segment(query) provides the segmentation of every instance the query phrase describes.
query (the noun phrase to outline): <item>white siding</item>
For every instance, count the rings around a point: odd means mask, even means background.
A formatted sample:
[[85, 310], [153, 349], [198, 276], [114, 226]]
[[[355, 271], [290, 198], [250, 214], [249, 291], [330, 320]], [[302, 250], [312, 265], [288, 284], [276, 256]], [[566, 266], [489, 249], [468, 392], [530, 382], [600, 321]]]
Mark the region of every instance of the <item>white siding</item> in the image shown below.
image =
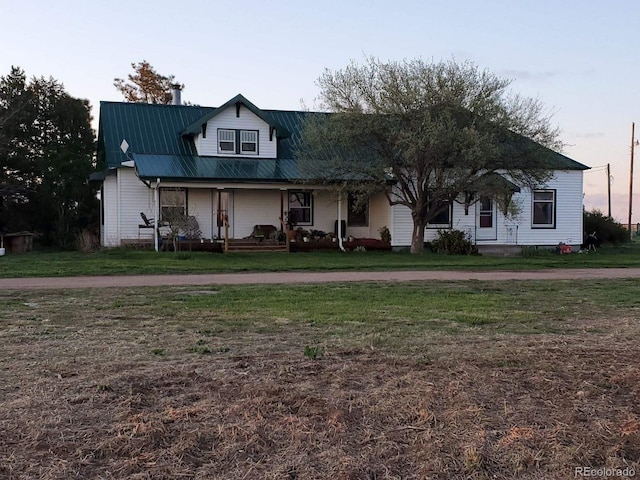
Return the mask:
[[[379, 239], [381, 235], [379, 231], [381, 227], [386, 226], [391, 230], [391, 208], [385, 195], [383, 194], [377, 194], [369, 198], [369, 221], [367, 226], [351, 226], [347, 224], [347, 228], [346, 235], [356, 238], [372, 238]], [[342, 219], [348, 220], [348, 201], [346, 193], [342, 202]], [[333, 223], [330, 231], [333, 231]]]
[[243, 238], [249, 236], [253, 231], [254, 225], [272, 225], [280, 229], [280, 190], [236, 190], [234, 193], [234, 238]]
[[[330, 233], [335, 233], [335, 225], [338, 218], [338, 197], [336, 192], [325, 190], [315, 190], [313, 196], [313, 224], [301, 226], [307, 230], [315, 229]], [[358, 238], [379, 238], [379, 229], [386, 224], [390, 229], [391, 221], [391, 211], [386, 198], [384, 195], [376, 195], [370, 199], [369, 220], [369, 226], [357, 227], [347, 226], [346, 231], [346, 235]], [[348, 203], [346, 193], [343, 192], [341, 206], [341, 219], [347, 222], [348, 216]], [[285, 205], [285, 211], [289, 206]]]
[[213, 204], [212, 195], [215, 191], [208, 189], [187, 189], [187, 199], [188, 215], [195, 217], [198, 222], [202, 234], [202, 238], [211, 239], [215, 233], [217, 236], [217, 225], [214, 232], [213, 209]]
[[368, 233], [367, 237], [380, 239], [380, 229], [385, 226], [390, 229], [391, 227], [391, 207], [385, 194], [379, 194], [370, 199], [369, 233]]
[[[558, 171], [544, 188], [556, 190], [555, 228], [533, 228], [531, 223], [532, 211], [532, 196], [530, 191], [525, 189], [513, 197], [519, 203], [521, 212], [516, 219], [506, 220], [500, 211], [496, 211], [497, 239], [477, 243], [487, 244], [556, 245], [561, 242], [574, 245], [581, 244], [583, 234], [582, 209], [583, 171]], [[154, 190], [149, 188], [136, 177], [133, 169], [120, 168], [116, 175], [107, 177], [103, 183], [104, 223], [102, 234], [102, 246], [119, 246], [122, 240], [137, 240], [139, 236], [140, 211], [151, 217], [155, 217]], [[288, 210], [288, 194], [277, 186], [261, 185], [248, 189], [227, 189], [232, 195], [230, 205], [231, 237], [238, 238], [249, 236], [255, 224], [270, 224], [279, 228], [282, 211]], [[379, 229], [386, 225], [391, 229], [393, 247], [410, 246], [413, 227], [410, 209], [400, 206], [390, 207], [383, 194], [371, 198], [369, 224], [365, 227], [347, 227], [347, 235], [358, 237], [379, 238]], [[188, 212], [197, 218], [204, 238], [209, 238], [218, 233], [214, 218], [216, 190], [202, 183], [201, 188], [188, 188]], [[313, 224], [302, 226], [308, 230], [314, 229], [334, 233], [338, 204], [335, 192], [317, 189], [313, 192]], [[454, 201], [452, 227], [466, 232], [475, 240], [476, 205], [472, 205], [465, 216], [463, 204]], [[437, 238], [437, 229], [426, 228], [425, 241]], [[347, 220], [347, 198], [343, 195], [341, 218]], [[152, 238], [152, 230], [142, 230], [142, 236]]]
[[[452, 228], [459, 230], [464, 231], [472, 241], [475, 241], [476, 215], [476, 205], [470, 206], [466, 215], [465, 212], [464, 203], [454, 202], [452, 210]], [[438, 236], [437, 229], [427, 229], [430, 233], [427, 239], [427, 235], [425, 235], [425, 239], [429, 241], [435, 240]]]
[[117, 175], [110, 175], [105, 178], [102, 189], [102, 197], [101, 199], [103, 211], [103, 219], [101, 245], [107, 247], [115, 247], [120, 245], [120, 239], [118, 231], [118, 218], [119, 202], [117, 184]]
[[144, 212], [149, 218], [155, 218], [154, 195], [154, 191], [139, 180], [135, 174], [134, 169], [130, 168], [122, 168], [118, 170], [119, 192], [119, 198], [120, 238], [123, 240], [138, 240], [139, 236], [148, 239], [153, 238], [153, 229], [147, 229], [143, 230], [139, 233], [138, 227], [142, 222], [140, 212]]
[[[327, 233], [335, 233], [335, 223], [338, 217], [338, 206], [337, 193], [332, 191], [325, 191], [319, 190], [314, 194], [313, 201], [313, 225], [309, 226], [303, 226], [303, 228], [308, 230], [312, 229], [326, 232]], [[346, 220], [346, 213], [345, 202], [343, 202], [343, 207], [342, 218]]]
[[[573, 245], [578, 245], [582, 243], [583, 231], [583, 172], [576, 170], [570, 171], [556, 171], [553, 178], [548, 182], [544, 188], [556, 190], [556, 200], [555, 211], [556, 217], [555, 228], [532, 228], [532, 198], [531, 191], [523, 189], [521, 193], [515, 196], [521, 203], [521, 214], [517, 220], [518, 230], [518, 244], [525, 245], [556, 245], [561, 242]], [[499, 239], [504, 239], [506, 234], [504, 224], [498, 223], [499, 231]]]
[[[281, 202], [281, 193], [283, 198], [282, 208], [285, 213], [288, 209], [288, 191], [268, 190], [243, 190], [237, 189], [234, 193], [235, 204], [234, 208], [235, 228], [235, 238], [241, 238], [250, 235], [255, 224], [269, 224], [280, 228]], [[306, 230], [319, 230], [333, 233], [338, 215], [338, 207], [337, 196], [335, 192], [323, 190], [313, 190], [313, 224], [300, 226]], [[356, 237], [379, 238], [379, 229], [385, 225], [390, 226], [390, 208], [385, 197], [381, 195], [371, 199], [370, 208], [370, 219], [368, 227], [347, 227], [347, 234]], [[347, 217], [346, 194], [343, 198], [341, 218], [346, 221]]]
[[[405, 247], [410, 246], [413, 233], [413, 221], [410, 210], [406, 207], [397, 205], [393, 207], [393, 221], [394, 229], [392, 232], [392, 246]], [[452, 211], [452, 228], [458, 229], [466, 232], [472, 240], [475, 238], [475, 210], [473, 206], [469, 208], [468, 214], [465, 214], [464, 205], [457, 202], [453, 202]], [[438, 238], [438, 230], [443, 227], [433, 226], [428, 226], [425, 230], [424, 241], [432, 241]]]
[[258, 155], [241, 155], [246, 157], [267, 158], [277, 158], [277, 144], [275, 131], [270, 141], [269, 134], [269, 125], [249, 110], [243, 106], [240, 109], [240, 116], [236, 118], [236, 109], [234, 105], [227, 109], [208, 121], [206, 131], [206, 138], [203, 138], [201, 133], [195, 136], [195, 145], [200, 156], [230, 156], [227, 154], [219, 155], [217, 142], [218, 134], [218, 129], [235, 129], [258, 130]]
[[398, 205], [394, 205], [392, 208], [392, 227], [390, 227], [392, 239], [392, 247], [403, 247], [410, 246], [413, 232], [413, 222], [410, 209], [406, 207]]
[[[556, 190], [556, 217], [555, 228], [532, 228], [532, 191], [523, 188], [521, 192], [514, 195], [513, 199], [520, 204], [520, 213], [516, 219], [506, 219], [498, 208], [496, 212], [497, 232], [497, 239], [477, 243], [488, 245], [501, 245], [508, 244], [552, 246], [561, 242], [578, 246], [582, 241], [583, 231], [583, 172], [579, 170], [555, 171], [553, 177], [543, 188]], [[413, 227], [410, 209], [402, 206], [393, 206], [392, 211], [392, 246], [410, 246]], [[453, 202], [453, 228], [465, 231], [475, 240], [476, 204], [470, 206], [468, 216], [464, 212], [464, 207], [461, 203]], [[437, 238], [437, 229], [426, 228], [425, 242]]]

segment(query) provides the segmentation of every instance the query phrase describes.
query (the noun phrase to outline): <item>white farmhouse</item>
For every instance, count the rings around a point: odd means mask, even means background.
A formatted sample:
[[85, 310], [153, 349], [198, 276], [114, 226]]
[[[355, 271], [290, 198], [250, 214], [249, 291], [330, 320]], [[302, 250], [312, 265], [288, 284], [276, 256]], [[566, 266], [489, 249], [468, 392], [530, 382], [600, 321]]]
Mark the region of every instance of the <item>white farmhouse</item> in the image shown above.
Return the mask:
[[[142, 216], [161, 222], [168, 214], [178, 212], [196, 219], [202, 242], [245, 238], [252, 235], [256, 225], [271, 225], [279, 230], [286, 215], [294, 216], [302, 229], [336, 233], [339, 218], [343, 237], [380, 238], [379, 230], [386, 226], [390, 230], [393, 248], [410, 246], [413, 224], [407, 207], [389, 205], [384, 195], [373, 196], [363, 209], [353, 209], [355, 202], [347, 192], [340, 196], [325, 186], [302, 183], [294, 154], [305, 116], [313, 113], [297, 111], [261, 110], [239, 94], [220, 107], [101, 102], [98, 143], [98, 161], [103, 169], [92, 175], [91, 180], [101, 182], [101, 244], [107, 248], [140, 241], [158, 245], [158, 228], [145, 228]], [[513, 185], [513, 199], [520, 207], [519, 215], [507, 218], [490, 198], [474, 199], [474, 203], [455, 201], [426, 228], [425, 241], [436, 238], [438, 229], [451, 228], [465, 231], [478, 246], [502, 247], [531, 245], [554, 246], [560, 243], [576, 246], [583, 242], [583, 173], [588, 167], [558, 153], [553, 153], [553, 177], [538, 189], [531, 190]]]

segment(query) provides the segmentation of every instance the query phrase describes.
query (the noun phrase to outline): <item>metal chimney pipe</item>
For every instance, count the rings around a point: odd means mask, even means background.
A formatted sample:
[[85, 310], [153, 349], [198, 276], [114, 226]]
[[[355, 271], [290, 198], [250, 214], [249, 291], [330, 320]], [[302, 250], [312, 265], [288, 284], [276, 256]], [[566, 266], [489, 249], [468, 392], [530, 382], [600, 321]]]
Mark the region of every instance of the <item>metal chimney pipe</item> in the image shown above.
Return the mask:
[[171, 85], [172, 89], [172, 105], [181, 105], [181, 95], [182, 85], [180, 84], [173, 84]]

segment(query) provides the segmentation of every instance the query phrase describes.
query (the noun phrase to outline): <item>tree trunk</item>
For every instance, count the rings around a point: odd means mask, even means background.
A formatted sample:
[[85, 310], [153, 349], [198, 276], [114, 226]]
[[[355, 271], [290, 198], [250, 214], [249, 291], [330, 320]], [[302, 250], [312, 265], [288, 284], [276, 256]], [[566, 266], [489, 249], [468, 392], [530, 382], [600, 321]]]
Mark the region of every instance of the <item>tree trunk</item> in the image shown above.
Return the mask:
[[424, 249], [424, 239], [425, 223], [420, 219], [414, 216], [413, 220], [414, 224], [413, 229], [412, 239], [410, 253], [413, 254], [421, 254]]

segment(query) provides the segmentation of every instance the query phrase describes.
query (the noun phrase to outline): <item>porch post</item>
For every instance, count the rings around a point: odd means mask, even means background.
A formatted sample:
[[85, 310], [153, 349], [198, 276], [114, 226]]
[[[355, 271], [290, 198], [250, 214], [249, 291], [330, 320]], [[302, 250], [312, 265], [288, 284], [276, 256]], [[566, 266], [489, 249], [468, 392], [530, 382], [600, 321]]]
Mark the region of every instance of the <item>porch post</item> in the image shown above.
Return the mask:
[[159, 245], [158, 230], [160, 210], [159, 205], [159, 190], [160, 180], [161, 179], [157, 178], [154, 194], [155, 211], [154, 214], [154, 248], [157, 253], [159, 250]]
[[342, 189], [340, 189], [338, 193], [338, 209], [337, 216], [338, 222], [337, 229], [338, 241], [339, 247], [342, 252], [346, 251], [343, 245], [343, 234], [341, 224], [342, 226], [341, 208], [342, 210]]
[[288, 207], [288, 190], [281, 188], [280, 191], [280, 227], [281, 231], [285, 234], [285, 241], [286, 251], [290, 253], [290, 239], [288, 223], [285, 223], [285, 213], [284, 209], [285, 201], [285, 197], [287, 200], [287, 209]]
[[280, 216], [279, 216], [281, 224], [281, 230], [284, 230], [284, 223], [283, 225], [284, 219], [284, 195], [286, 191], [287, 190], [280, 189]]

